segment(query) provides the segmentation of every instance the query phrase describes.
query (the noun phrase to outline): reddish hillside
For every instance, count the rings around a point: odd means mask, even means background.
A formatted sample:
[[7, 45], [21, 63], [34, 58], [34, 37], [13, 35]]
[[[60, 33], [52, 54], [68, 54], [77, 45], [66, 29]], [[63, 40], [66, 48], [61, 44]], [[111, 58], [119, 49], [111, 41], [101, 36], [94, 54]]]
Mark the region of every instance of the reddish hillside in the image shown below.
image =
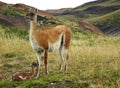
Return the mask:
[[87, 22], [83, 21], [79, 21], [78, 23], [81, 28], [85, 31], [89, 31], [89, 30], [94, 32], [98, 34], [103, 34], [102, 30], [101, 32], [100, 29], [93, 25]]

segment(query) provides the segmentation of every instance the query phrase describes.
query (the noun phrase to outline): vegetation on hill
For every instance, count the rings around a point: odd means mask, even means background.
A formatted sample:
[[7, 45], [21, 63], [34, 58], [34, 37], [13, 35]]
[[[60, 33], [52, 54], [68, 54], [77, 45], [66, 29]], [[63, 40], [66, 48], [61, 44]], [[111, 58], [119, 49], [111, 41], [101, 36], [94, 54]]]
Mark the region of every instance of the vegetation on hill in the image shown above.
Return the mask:
[[[16, 6], [9, 4], [8, 4], [1, 2], [1, 7], [0, 5], [1, 10], [0, 8], [0, 14], [9, 15], [18, 15], [23, 16], [25, 13], [25, 11], [21, 11], [17, 9], [16, 10]], [[26, 10], [27, 12], [27, 9]]]
[[26, 29], [22, 29], [14, 27], [8, 27], [0, 25], [0, 37], [5, 38], [10, 38], [19, 37], [20, 39], [24, 39], [28, 40], [29, 36], [28, 35], [28, 30]]
[[101, 30], [108, 34], [112, 33], [113, 36], [113, 34], [116, 35], [120, 35], [119, 33], [120, 33], [119, 29], [120, 27], [120, 10], [116, 10], [118, 11], [115, 11], [109, 14], [108, 14], [98, 17], [87, 20], [89, 21], [101, 29], [103, 29]]
[[97, 25], [104, 25], [102, 24], [107, 25], [116, 26], [120, 24], [120, 15], [119, 17], [120, 13], [120, 10], [118, 10], [113, 12], [109, 14], [108, 14], [98, 17], [89, 19], [90, 21], [91, 22], [96, 24]]
[[[28, 25], [29, 24], [26, 20], [25, 17], [26, 13], [30, 11], [30, 7], [32, 12], [35, 8], [33, 7], [31, 7], [27, 5], [19, 3], [20, 4], [8, 4], [0, 1], [0, 24], [7, 26], [17, 27], [25, 29], [23, 28], [29, 28]], [[54, 18], [54, 16], [46, 12], [47, 11], [38, 10], [38, 15], [42, 16], [46, 16], [52, 18]]]
[[25, 21], [25, 17], [24, 17], [26, 13], [28, 10], [29, 6], [23, 5], [25, 4], [20, 4], [20, 6], [16, 4], [8, 4], [0, 1], [0, 24], [6, 26], [13, 27], [24, 28], [22, 29], [27, 28], [28, 28], [28, 23]]
[[120, 5], [120, 1], [118, 0], [97, 0], [95, 1], [89, 2], [75, 8], [73, 9], [76, 10], [83, 10], [89, 8], [87, 7], [98, 6], [115, 6]]

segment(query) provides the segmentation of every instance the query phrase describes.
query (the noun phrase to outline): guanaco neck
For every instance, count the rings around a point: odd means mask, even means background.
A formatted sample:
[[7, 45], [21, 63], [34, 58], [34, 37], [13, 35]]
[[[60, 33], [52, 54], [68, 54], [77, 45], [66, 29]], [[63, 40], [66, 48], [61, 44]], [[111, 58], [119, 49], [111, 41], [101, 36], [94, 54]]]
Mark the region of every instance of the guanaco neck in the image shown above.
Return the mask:
[[31, 21], [30, 22], [30, 30], [36, 30], [37, 26], [37, 22]]
[[34, 19], [30, 21], [30, 28], [31, 34], [32, 32], [37, 30], [37, 15], [36, 13]]
[[30, 74], [33, 75], [35, 71], [34, 66], [32, 66], [32, 69]]

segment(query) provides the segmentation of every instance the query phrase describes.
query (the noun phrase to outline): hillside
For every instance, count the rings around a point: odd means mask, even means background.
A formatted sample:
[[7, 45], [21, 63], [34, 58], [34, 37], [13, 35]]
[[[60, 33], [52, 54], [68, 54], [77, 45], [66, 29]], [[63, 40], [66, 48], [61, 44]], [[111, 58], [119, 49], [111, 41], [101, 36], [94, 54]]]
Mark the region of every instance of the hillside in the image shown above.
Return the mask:
[[[27, 28], [28, 29], [29, 28], [28, 23], [25, 18], [25, 14], [29, 11], [29, 8], [34, 9], [34, 7], [28, 6], [24, 4], [19, 3], [17, 4], [8, 4], [0, 1], [0, 24], [7, 26], [13, 26], [21, 28]], [[45, 11], [39, 10], [38, 14], [41, 16], [45, 16], [49, 17], [54, 18], [54, 16]]]
[[118, 10], [113, 12], [109, 14], [108, 14], [98, 17], [90, 19], [91, 24], [92, 23], [101, 29], [102, 29], [103, 32], [107, 34], [117, 36], [115, 35], [120, 35], [120, 29], [119, 31], [120, 25], [120, 10]]
[[[69, 20], [70, 20], [72, 19], [68, 17], [72, 17], [71, 16], [75, 18], [76, 18], [76, 19], [72, 21], [76, 22], [80, 20], [88, 21], [92, 23], [92, 24], [96, 26], [102, 31], [106, 34], [109, 35], [116, 35], [114, 36], [120, 35], [119, 24], [120, 23], [119, 16], [120, 14], [118, 10], [120, 9], [120, 0], [96, 0], [98, 1], [89, 2], [75, 8], [73, 8], [70, 10], [65, 10], [65, 11], [61, 13], [58, 11], [60, 10], [56, 11], [60, 13], [54, 13], [52, 12], [54, 11], [49, 11], [49, 13], [51, 13], [59, 17], [66, 18]], [[106, 20], [111, 17], [112, 17], [111, 21], [110, 22]], [[93, 22], [93, 18], [94, 20], [96, 22]], [[112, 22], [111, 23], [111, 24], [108, 23]], [[105, 24], [103, 23], [106, 22]], [[100, 25], [103, 24], [105, 25]], [[103, 19], [105, 20], [102, 20]]]
[[[34, 7], [31, 7], [24, 4], [19, 3], [17, 4], [9, 4], [1, 2], [0, 3], [1, 6], [0, 7], [1, 8], [0, 13], [0, 24], [3, 25], [10, 27], [15, 27], [28, 29], [29, 27], [29, 21], [28, 23], [25, 17], [25, 15], [29, 10], [30, 7], [33, 11]], [[78, 23], [74, 22], [74, 20], [73, 21], [72, 18], [75, 19], [73, 18], [75, 17], [71, 17], [71, 19], [71, 20], [65, 19], [66, 21], [60, 19], [62, 18], [58, 17], [56, 20], [56, 17], [49, 13], [49, 11], [51, 12], [52, 11], [55, 15], [55, 13], [58, 14], [62, 13], [67, 10], [68, 11], [72, 10], [70, 9], [72, 8], [66, 8], [62, 9], [58, 10], [60, 11], [54, 10], [55, 11], [50, 10], [44, 11], [40, 10], [39, 9], [38, 17], [38, 21], [41, 20], [43, 20], [43, 17], [45, 17], [45, 20], [51, 24], [52, 22], [53, 26], [55, 24], [65, 24], [71, 27], [73, 31], [74, 30], [77, 28], [77, 29], [82, 31], [82, 32], [86, 32], [87, 29], [87, 32], [94, 32], [96, 33], [96, 31], [94, 31], [94, 28], [93, 31], [91, 31], [85, 27], [84, 28], [84, 29], [85, 30], [81, 30], [83, 29], [83, 27], [79, 26]], [[45, 21], [43, 25], [44, 25], [44, 26], [48, 24]], [[76, 24], [74, 26], [70, 24], [72, 23]], [[85, 26], [86, 25], [81, 25], [83, 26]], [[76, 19], [77, 19], [76, 17], [75, 21]], [[91, 30], [91, 27], [90, 28]]]
[[73, 9], [71, 8], [64, 8], [60, 9], [58, 10], [57, 8], [56, 10], [54, 9], [55, 10], [50, 9], [46, 10], [46, 11], [54, 14], [55, 15], [63, 13], [66, 11], [71, 11]]

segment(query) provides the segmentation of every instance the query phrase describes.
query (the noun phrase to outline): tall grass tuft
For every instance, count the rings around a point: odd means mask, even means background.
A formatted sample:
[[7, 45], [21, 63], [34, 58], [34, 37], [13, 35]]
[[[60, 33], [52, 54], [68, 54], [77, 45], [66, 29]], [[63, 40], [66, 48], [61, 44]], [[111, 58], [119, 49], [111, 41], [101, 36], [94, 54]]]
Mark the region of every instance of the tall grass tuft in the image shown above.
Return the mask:
[[29, 36], [28, 35], [28, 30], [26, 29], [20, 29], [16, 27], [9, 27], [1, 26], [0, 24], [0, 37], [1, 37], [5, 38], [4, 37], [8, 38], [19, 37], [19, 38], [28, 40]]

